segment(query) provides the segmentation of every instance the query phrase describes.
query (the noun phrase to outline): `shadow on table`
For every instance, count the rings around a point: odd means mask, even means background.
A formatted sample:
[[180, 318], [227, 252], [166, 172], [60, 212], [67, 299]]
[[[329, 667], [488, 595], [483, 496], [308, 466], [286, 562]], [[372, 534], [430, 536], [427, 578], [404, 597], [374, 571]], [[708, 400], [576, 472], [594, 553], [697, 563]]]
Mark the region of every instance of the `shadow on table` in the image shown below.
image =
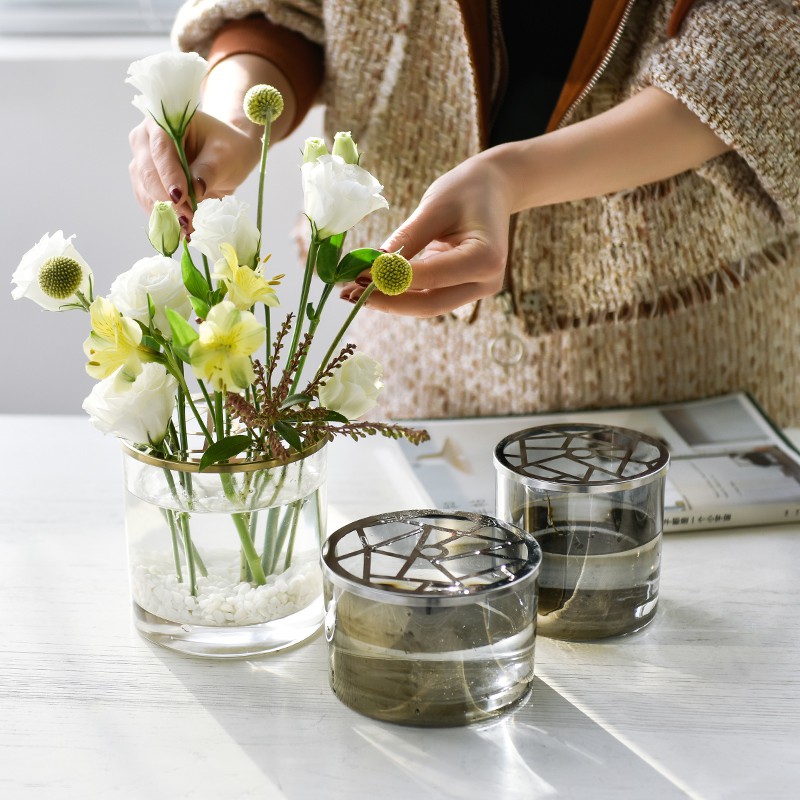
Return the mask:
[[338, 701], [328, 686], [324, 641], [317, 639], [304, 647], [251, 661], [211, 662], [187, 658], [155, 648], [156, 653], [258, 768], [290, 798], [332, 798], [398, 800], [409, 798], [495, 797], [507, 800], [565, 797], [617, 798], [645, 792], [649, 798], [675, 798], [687, 796], [660, 773], [540, 679], [534, 680], [531, 696], [512, 713], [491, 722], [458, 728], [422, 729], [379, 722], [355, 713]]

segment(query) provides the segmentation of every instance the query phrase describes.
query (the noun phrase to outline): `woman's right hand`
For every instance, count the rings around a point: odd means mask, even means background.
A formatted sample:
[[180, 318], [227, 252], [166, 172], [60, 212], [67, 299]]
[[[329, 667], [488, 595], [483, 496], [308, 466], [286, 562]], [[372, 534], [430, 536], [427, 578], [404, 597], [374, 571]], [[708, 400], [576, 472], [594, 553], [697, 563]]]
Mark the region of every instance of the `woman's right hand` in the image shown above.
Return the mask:
[[[243, 182], [258, 163], [261, 151], [261, 141], [238, 128], [204, 112], [197, 110], [189, 126], [184, 141], [196, 202], [209, 198], [217, 198], [231, 193]], [[135, 196], [145, 212], [149, 213], [155, 201], [172, 201], [185, 229], [190, 229], [193, 212], [188, 185], [173, 142], [165, 131], [151, 118], [146, 118], [130, 132], [129, 141], [133, 156], [128, 168]]]

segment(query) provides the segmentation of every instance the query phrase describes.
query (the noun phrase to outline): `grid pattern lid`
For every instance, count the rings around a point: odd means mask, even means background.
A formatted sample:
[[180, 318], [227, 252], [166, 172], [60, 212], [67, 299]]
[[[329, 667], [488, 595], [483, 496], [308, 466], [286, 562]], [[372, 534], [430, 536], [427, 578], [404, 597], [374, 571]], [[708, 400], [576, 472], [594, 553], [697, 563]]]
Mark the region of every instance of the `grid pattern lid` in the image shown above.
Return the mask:
[[533, 579], [538, 571], [541, 553], [534, 539], [518, 529], [487, 516], [465, 512], [445, 512], [433, 510], [411, 510], [364, 518], [339, 529], [329, 537], [323, 548], [323, 558], [326, 574], [333, 582], [363, 594], [380, 593], [380, 598], [386, 600], [388, 594], [409, 598], [467, 598], [526, 579]]
[[585, 492], [592, 491], [614, 491], [626, 489], [652, 481], [665, 473], [669, 463], [669, 452], [663, 443], [641, 432], [623, 428], [585, 423], [565, 423], [536, 427], [520, 431], [503, 439], [495, 448], [495, 465], [500, 472], [521, 483], [544, 490]]

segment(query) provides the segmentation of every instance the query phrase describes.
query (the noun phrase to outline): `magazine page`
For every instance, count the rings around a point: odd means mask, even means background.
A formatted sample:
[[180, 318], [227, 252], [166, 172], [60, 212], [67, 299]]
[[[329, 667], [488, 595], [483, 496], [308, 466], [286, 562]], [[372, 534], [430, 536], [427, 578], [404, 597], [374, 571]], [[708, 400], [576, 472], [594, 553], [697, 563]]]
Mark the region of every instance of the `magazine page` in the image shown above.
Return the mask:
[[416, 448], [402, 441], [399, 447], [414, 474], [437, 508], [493, 514], [495, 492], [494, 447], [503, 437], [526, 428], [561, 422], [599, 423], [638, 430], [662, 441], [670, 451], [671, 462], [665, 483], [665, 532], [787, 522], [800, 518], [800, 457], [758, 406], [743, 392], [708, 399], [660, 406], [505, 417], [413, 421], [428, 430], [432, 439]]

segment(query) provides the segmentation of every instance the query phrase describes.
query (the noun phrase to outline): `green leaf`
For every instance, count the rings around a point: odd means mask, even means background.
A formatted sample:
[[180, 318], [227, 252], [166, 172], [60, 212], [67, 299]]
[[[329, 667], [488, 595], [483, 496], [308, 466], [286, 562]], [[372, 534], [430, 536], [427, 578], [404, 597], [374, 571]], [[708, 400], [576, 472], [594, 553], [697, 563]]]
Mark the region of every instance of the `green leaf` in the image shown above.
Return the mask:
[[148, 315], [151, 325], [156, 313], [155, 306], [152, 297], [148, 291], [147, 295]]
[[302, 441], [296, 430], [286, 422], [276, 421], [274, 427], [277, 433], [293, 448], [299, 453], [302, 449]]
[[184, 251], [181, 260], [181, 269], [183, 281], [186, 288], [190, 295], [203, 300], [207, 300], [210, 290], [210, 288], [205, 278], [202, 274], [194, 265], [186, 242], [184, 240]]
[[203, 300], [194, 296], [190, 296], [190, 301], [197, 317], [203, 319], [207, 318], [210, 308], [209, 304]]
[[340, 233], [323, 240], [320, 242], [316, 260], [316, 271], [318, 276], [323, 282], [331, 284], [336, 282], [335, 278], [337, 270], [337, 266], [344, 241], [345, 233]]
[[251, 438], [247, 435], [234, 435], [222, 439], [210, 445], [204, 453], [200, 461], [198, 469], [200, 471], [213, 464], [224, 461], [237, 455], [247, 449], [251, 446]]
[[154, 337], [147, 334], [143, 334], [141, 341], [141, 345], [151, 350], [158, 352], [161, 348], [161, 341], [157, 338]]
[[280, 406], [278, 410], [284, 410], [298, 404], [307, 403], [311, 402], [313, 398], [311, 396], [300, 394], [293, 394], [288, 396]]
[[179, 358], [188, 363], [190, 361], [189, 352], [189, 346], [200, 336], [183, 317], [172, 309], [166, 307], [165, 312], [172, 332], [173, 350]]
[[223, 282], [217, 289], [209, 294], [208, 299], [209, 306], [213, 306], [216, 305], [223, 300], [227, 292], [227, 287]]
[[364, 271], [370, 268], [375, 259], [383, 252], [372, 248], [360, 248], [350, 252], [344, 256], [337, 267], [333, 282], [345, 282], [353, 280]]
[[350, 421], [347, 417], [337, 412], [328, 409], [326, 414], [323, 420], [326, 421], [344, 423], [349, 423]]

